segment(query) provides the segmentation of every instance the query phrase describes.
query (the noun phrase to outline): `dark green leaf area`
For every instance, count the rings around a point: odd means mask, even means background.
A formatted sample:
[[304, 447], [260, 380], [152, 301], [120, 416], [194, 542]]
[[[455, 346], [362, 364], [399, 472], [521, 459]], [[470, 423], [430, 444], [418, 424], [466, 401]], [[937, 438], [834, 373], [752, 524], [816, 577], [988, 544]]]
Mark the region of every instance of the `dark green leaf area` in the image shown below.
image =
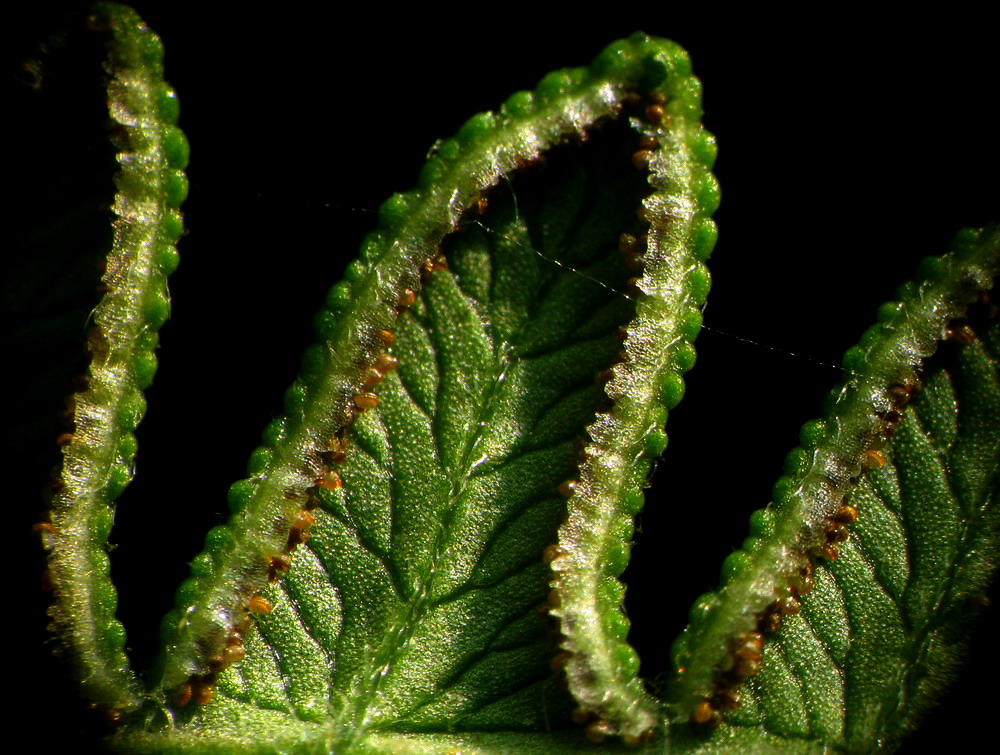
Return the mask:
[[613, 364], [621, 345], [615, 333], [635, 312], [627, 288], [630, 272], [617, 240], [623, 231], [634, 231], [645, 178], [629, 161], [631, 134], [601, 134], [602, 146], [575, 147], [573, 159], [564, 159], [561, 147], [536, 167], [493, 188], [484, 213], [469, 212], [442, 248], [450, 268], [429, 274], [415, 304], [399, 317], [393, 350], [400, 366], [378, 386], [379, 405], [354, 422], [339, 491], [325, 491], [309, 543], [296, 552], [290, 573], [266, 593], [275, 610], [259, 619], [247, 642], [247, 657], [219, 680], [223, 706], [241, 703], [310, 720], [333, 717], [341, 744], [361, 741], [366, 730], [424, 731], [535, 730], [568, 726], [569, 699], [556, 683], [549, 663], [556, 652], [542, 607], [548, 594], [549, 571], [542, 557], [566, 511], [559, 486], [575, 473], [577, 446], [604, 395], [598, 374]]
[[869, 471], [849, 499], [860, 515], [836, 561], [817, 564], [814, 590], [803, 598], [802, 613], [786, 618], [781, 630], [765, 644], [763, 669], [745, 688], [743, 707], [726, 717], [729, 722], [743, 725], [762, 724], [771, 732], [784, 736], [822, 739], [858, 752], [896, 744], [915, 728], [922, 713], [944, 694], [944, 680], [954, 678], [963, 659], [964, 644], [995, 569], [1000, 541], [1000, 516], [996, 507], [1000, 450], [1000, 382], [996, 349], [1000, 327], [995, 320], [977, 329], [980, 337], [967, 345], [944, 344], [923, 370], [923, 386], [884, 448], [890, 463]]

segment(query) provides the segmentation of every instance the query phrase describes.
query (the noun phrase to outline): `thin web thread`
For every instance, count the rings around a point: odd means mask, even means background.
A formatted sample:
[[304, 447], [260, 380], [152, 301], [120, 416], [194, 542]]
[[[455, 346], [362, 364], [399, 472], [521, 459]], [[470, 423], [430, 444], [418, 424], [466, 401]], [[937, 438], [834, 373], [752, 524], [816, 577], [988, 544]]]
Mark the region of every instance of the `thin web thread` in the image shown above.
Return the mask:
[[[489, 234], [501, 239], [508, 244], [530, 252], [549, 263], [589, 281], [629, 301], [635, 302], [637, 297], [590, 275], [586, 272], [545, 254], [540, 250], [491, 227], [478, 218], [469, 221]], [[810, 363], [842, 374], [843, 368], [833, 363], [781, 347], [772, 345], [757, 339], [739, 335], [729, 330], [704, 324], [702, 330], [799, 361]], [[329, 208], [363, 214], [376, 214], [376, 211], [366, 208], [349, 207], [324, 203]], [[522, 223], [515, 190], [507, 175], [502, 179], [507, 183], [513, 201], [515, 218]], [[705, 307], [702, 312], [708, 312]]]
[[[614, 287], [554, 258], [549, 257], [539, 250], [532, 247], [528, 247], [518, 240], [510, 238], [486, 225], [480, 219], [474, 222], [485, 231], [523, 249], [528, 249], [541, 258], [559, 267], [582, 277], [630, 301], [636, 301], [637, 297], [619, 290]], [[747, 337], [740, 336], [723, 329], [716, 328], [703, 324], [702, 328], [707, 331], [727, 337], [760, 348], [796, 359], [815, 364], [835, 371], [839, 374], [842, 368], [828, 362], [782, 348], [773, 346]], [[501, 178], [507, 186], [513, 201], [515, 218], [522, 226], [524, 222], [520, 215], [517, 194], [509, 176], [505, 175]], [[706, 307], [702, 307], [702, 312], [706, 312]]]

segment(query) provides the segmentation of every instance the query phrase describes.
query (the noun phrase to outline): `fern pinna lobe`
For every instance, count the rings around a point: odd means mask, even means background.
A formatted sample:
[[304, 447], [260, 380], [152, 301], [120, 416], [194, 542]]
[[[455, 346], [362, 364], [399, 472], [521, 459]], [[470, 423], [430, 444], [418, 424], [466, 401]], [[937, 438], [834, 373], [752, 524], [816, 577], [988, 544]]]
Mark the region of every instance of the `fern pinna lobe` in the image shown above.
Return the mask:
[[170, 314], [166, 279], [178, 265], [176, 242], [184, 229], [178, 208], [188, 189], [183, 171], [189, 154], [186, 140], [176, 125], [178, 111], [175, 93], [163, 79], [161, 42], [129, 8], [99, 2], [88, 17], [90, 32], [106, 35], [109, 73], [107, 92], [119, 168], [115, 178], [113, 244], [107, 258], [101, 284], [102, 298], [94, 310], [86, 347], [92, 359], [76, 393], [67, 400], [72, 428], [59, 439], [64, 460], [54, 484], [49, 518], [36, 526], [48, 551], [48, 578], [53, 590], [52, 627], [77, 666], [86, 697], [116, 716], [139, 705], [140, 686], [126, 659], [124, 629], [115, 617], [117, 597], [109, 576], [107, 541], [114, 518], [114, 502], [131, 478], [136, 445], [133, 431], [146, 410], [142, 391], [151, 383], [156, 366], [157, 331]]
[[[830, 394], [824, 419], [805, 424], [801, 445], [786, 458], [786, 475], [775, 485], [773, 505], [752, 515], [750, 538], [725, 561], [722, 588], [696, 602], [691, 623], [672, 651], [678, 672], [672, 693], [680, 715], [703, 726], [718, 723], [723, 716], [737, 724], [761, 724], [784, 735], [808, 736], [866, 749], [881, 730], [898, 737], [890, 721], [914, 716], [915, 704], [927, 693], [908, 688], [899, 673], [907, 653], [932, 656], [922, 643], [950, 620], [931, 606], [910, 606], [901, 617], [898, 606], [921, 592], [906, 575], [934, 586], [946, 597], [959, 584], [971, 589], [978, 579], [947, 574], [953, 558], [975, 561], [977, 549], [962, 542], [982, 537], [996, 491], [995, 366], [984, 356], [977, 381], [946, 401], [944, 385], [954, 377], [938, 375], [924, 389], [928, 360], [943, 342], [976, 341], [964, 320], [971, 303], [990, 289], [1000, 265], [1000, 232], [996, 226], [960, 234], [947, 256], [925, 260], [918, 273], [924, 278], [899, 288], [899, 300], [882, 306], [877, 322], [843, 358], [848, 380]], [[916, 482], [917, 452], [925, 432], [943, 437], [942, 461], [929, 464]], [[943, 528], [925, 539], [940, 551], [928, 558], [929, 548], [913, 548], [909, 563], [898, 561], [913, 530]], [[932, 422], [953, 423], [960, 408], [967, 418], [963, 432], [914, 429], [927, 420], [910, 415], [924, 410]], [[792, 658], [815, 656], [811, 668], [798, 670], [783, 658], [781, 645], [798, 648]], [[942, 484], [972, 489], [955, 504], [932, 492]], [[871, 595], [861, 605], [847, 602], [837, 583], [853, 582], [855, 592]], [[940, 482], [940, 470], [959, 463], [969, 471], [949, 484]], [[952, 516], [970, 520], [969, 535], [946, 534]], [[860, 700], [866, 685], [876, 689], [869, 704], [847, 705], [847, 690]], [[880, 701], [902, 697], [907, 703], [891, 713]], [[799, 684], [804, 704], [786, 691]], [[881, 540], [899, 541], [895, 557]], [[787, 705], [779, 716], [775, 699], [784, 695]], [[902, 687], [895, 696], [883, 688], [898, 682]], [[880, 617], [856, 620], [865, 611]], [[942, 597], [942, 607], [960, 599]], [[913, 410], [915, 395], [924, 409]], [[893, 456], [906, 460], [898, 470]]]
[[[517, 92], [496, 114], [484, 113], [469, 120], [454, 139], [441, 143], [422, 171], [418, 190], [394, 196], [379, 210], [381, 229], [365, 239], [360, 259], [348, 267], [346, 280], [332, 289], [315, 325], [320, 341], [307, 351], [300, 377], [286, 395], [286, 413], [265, 431], [264, 445], [252, 455], [247, 478], [231, 488], [232, 520], [208, 535], [205, 552], [192, 563], [192, 576], [178, 592], [177, 609], [166, 618], [162, 687], [178, 702], [211, 699], [211, 686], [232, 660], [243, 657], [249, 611], [267, 611], [280, 590], [267, 584], [287, 571], [289, 581], [317, 554], [324, 552], [325, 533], [358, 519], [346, 506], [362, 482], [355, 469], [379, 447], [357, 417], [392, 400], [399, 379], [381, 380], [398, 359], [401, 378], [416, 397], [428, 390], [413, 359], [427, 357], [406, 337], [411, 307], [419, 318], [434, 300], [424, 301], [424, 283], [457, 264], [463, 286], [492, 295], [469, 254], [443, 261], [442, 244], [454, 229], [476, 225], [475, 214], [493, 202], [483, 193], [565, 140], [587, 141], [589, 130], [601, 121], [628, 117], [638, 132], [625, 159], [632, 172], [652, 165], [654, 182], [682, 184], [685, 192], [654, 193], [640, 213], [655, 230], [640, 241], [641, 231], [620, 241], [627, 262], [670, 271], [637, 280], [643, 324], [626, 338], [625, 349], [632, 361], [657, 360], [639, 340], [652, 338], [666, 303], [648, 295], [681, 282], [692, 298], [674, 327], [680, 339], [671, 353], [690, 367], [690, 341], [700, 324], [699, 302], [709, 285], [702, 263], [714, 241], [714, 227], [703, 212], [694, 217], [689, 205], [715, 206], [716, 185], [705, 167], [715, 153], [712, 141], [693, 121], [699, 109], [697, 82], [687, 75], [687, 59], [674, 45], [639, 35], [606, 51], [592, 68], [560, 71], [545, 78], [535, 92]], [[365, 651], [372, 656], [358, 659], [355, 696], [356, 713], [342, 713], [357, 738], [371, 714], [364, 712], [386, 685], [386, 672], [375, 675], [359, 670], [399, 651], [391, 638], [381, 638]], [[392, 590], [406, 599], [409, 612], [426, 610], [430, 588], [423, 558], [445, 558], [441, 552], [403, 561]], [[631, 421], [643, 455], [657, 454], [663, 445], [660, 411], [641, 409], [636, 396]], [[673, 374], [642, 388], [647, 393], [658, 390], [670, 401], [678, 400], [683, 384]], [[681, 263], [668, 263], [660, 245], [670, 235], [693, 252]], [[630, 490], [637, 495], [649, 462], [629, 466]], [[223, 687], [226, 696], [245, 697], [232, 671], [225, 671]], [[496, 276], [491, 286], [516, 298], [517, 281]], [[513, 310], [489, 314], [500, 335]], [[250, 669], [258, 656], [248, 644], [244, 667]], [[669, 155], [681, 151], [690, 164], [678, 166]], [[507, 242], [520, 231], [491, 231]], [[289, 554], [311, 532], [309, 548]], [[539, 242], [529, 238], [514, 246], [522, 250]], [[347, 672], [352, 663], [341, 658], [338, 674]], [[587, 283], [584, 276], [571, 271], [570, 279]], [[342, 583], [336, 587], [348, 596], [352, 588]], [[461, 455], [448, 468], [462, 467]], [[457, 502], [464, 483], [454, 489]], [[443, 510], [444, 521], [455, 515]]]

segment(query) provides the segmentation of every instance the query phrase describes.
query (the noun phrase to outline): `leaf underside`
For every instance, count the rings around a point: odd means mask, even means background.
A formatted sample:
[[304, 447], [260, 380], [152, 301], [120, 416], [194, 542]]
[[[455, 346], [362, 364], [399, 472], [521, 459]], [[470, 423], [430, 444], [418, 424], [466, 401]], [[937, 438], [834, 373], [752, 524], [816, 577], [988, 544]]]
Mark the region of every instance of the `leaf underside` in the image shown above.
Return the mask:
[[[165, 623], [165, 653], [152, 704], [132, 715], [135, 729], [169, 719], [191, 729], [266, 741], [285, 735], [321, 747], [351, 747], [373, 731], [552, 730], [569, 726], [569, 699], [557, 684], [556, 640], [546, 612], [557, 607], [575, 666], [570, 685], [598, 693], [603, 671], [588, 682], [586, 666], [607, 669], [637, 688], [635, 653], [622, 639], [621, 584], [632, 526], [652, 459], [663, 450], [666, 409], [680, 399], [710, 281], [703, 263], [715, 239], [714, 140], [699, 126], [700, 89], [680, 48], [639, 34], [606, 50], [592, 68], [554, 72], [532, 93], [517, 93], [495, 114], [476, 115], [428, 161], [417, 191], [393, 197], [379, 212], [385, 229], [371, 235], [316, 321], [322, 341], [307, 352], [301, 377], [286, 394], [286, 415], [272, 423], [247, 467], [250, 477], [230, 490], [234, 519], [211, 532]], [[620, 553], [597, 573], [564, 559], [550, 594], [549, 547], [566, 512], [566, 496], [585, 501], [599, 516], [583, 529]], [[584, 625], [574, 618], [580, 605], [585, 613], [609, 606], [620, 619], [609, 629]], [[183, 736], [176, 730], [118, 738], [126, 749]]]
[[[919, 361], [912, 376], [899, 379], [878, 344], [900, 338], [905, 351], [915, 350], [923, 322], [907, 330], [919, 301], [935, 302], [933, 281], [951, 269], [956, 290], [975, 297], [973, 279], [987, 286], [1000, 261], [1000, 236], [995, 226], [979, 233], [963, 232], [949, 257], [927, 260], [921, 268], [931, 281], [900, 288], [903, 303], [883, 306], [879, 322], [860, 341], [870, 361], [860, 360], [858, 346], [849, 351], [844, 364], [858, 364], [848, 386], [865, 385], [865, 374], [889, 380], [900, 411], [880, 409], [878, 399], [864, 411], [882, 428], [864, 453], [860, 479], [850, 483], [842, 503], [818, 523], [821, 549], [830, 549], [805, 578], [793, 579], [789, 608], [779, 599], [760, 615], [760, 628], [776, 617], [781, 628], [765, 629], [759, 669], [744, 670], [752, 635], [738, 629], [721, 643], [692, 640], [729, 621], [742, 621], [748, 609], [728, 600], [735, 588], [749, 594], [768, 577], [755, 574], [754, 555], [767, 552], [762, 542], [780, 542], [783, 515], [803, 492], [778, 481], [775, 507], [755, 513], [744, 549], [726, 560], [723, 591], [703, 598], [696, 607], [690, 637], [682, 637], [675, 650], [687, 665], [722, 646], [715, 675], [718, 693], [700, 705], [703, 719], [712, 706], [724, 710], [725, 724], [708, 739], [729, 737], [731, 728], [756, 727], [793, 740], [810, 740], [858, 751], [895, 746], [943, 694], [962, 661], [966, 641], [997, 565], [1000, 527], [996, 506], [1000, 460], [1000, 383], [997, 346], [1000, 328], [990, 293], [982, 293], [970, 307], [960, 306], [940, 324], [937, 337], [945, 339], [931, 358]], [[842, 437], [850, 419], [831, 420], [854, 387], [831, 393], [832, 416], [803, 428], [803, 446], [788, 455], [785, 480], [808, 479], [807, 471], [831, 438]], [[944, 305], [928, 307], [940, 319]]]
[[[169, 736], [178, 747], [199, 746], [195, 731], [212, 731], [222, 751], [234, 747], [317, 752], [352, 744], [361, 752], [517, 751], [566, 752], [608, 747], [587, 743], [568, 721], [569, 703], [548, 666], [555, 649], [542, 614], [549, 574], [540, 556], [565, 514], [565, 500], [554, 491], [576, 465], [575, 444], [604, 394], [593, 378], [620, 348], [614, 331], [632, 315], [633, 303], [622, 293], [628, 273], [613, 241], [632, 210], [622, 201], [618, 219], [573, 231], [603, 187], [620, 196], [594, 146], [586, 159], [552, 157], [544, 177], [525, 175], [491, 193], [488, 213], [468, 216], [444, 247], [451, 270], [431, 273], [417, 302], [400, 320], [396, 348], [401, 368], [379, 386], [380, 407], [354, 424], [342, 490], [326, 492], [311, 541], [299, 549], [288, 576], [265, 593], [275, 607], [248, 640], [248, 657], [221, 677], [215, 703], [180, 715], [184, 725]], [[892, 746], [912, 730], [961, 663], [963, 640], [994, 569], [1000, 529], [996, 507], [1000, 417], [999, 326], [987, 304], [970, 310], [970, 343], [946, 343], [920, 367], [921, 387], [883, 447], [886, 464], [868, 469], [847, 499], [860, 513], [834, 562], [817, 562], [812, 589], [765, 644], [763, 670], [741, 687], [742, 705], [711, 731], [680, 720], [639, 750], [693, 752], [820, 751], [831, 745], [861, 750]], [[121, 740], [136, 751], [158, 751], [165, 739], [155, 735]], [[251, 733], [260, 726], [269, 732], [266, 747]], [[582, 178], [605, 176], [587, 189]], [[567, 307], [561, 295], [587, 305]], [[562, 210], [572, 221], [552, 223]]]
[[849, 499], [860, 515], [835, 561], [822, 563], [816, 568], [813, 591], [803, 600], [800, 614], [786, 618], [780, 631], [765, 646], [761, 674], [746, 684], [743, 707], [727, 718], [735, 726], [761, 726], [780, 736], [834, 742], [855, 751], [892, 746], [914, 729], [921, 715], [941, 697], [963, 660], [964, 643], [995, 568], [1000, 536], [997, 500], [1000, 412], [997, 340], [1000, 329], [994, 321], [983, 338], [932, 360], [920, 395], [907, 410], [886, 453], [889, 462], [868, 472]]
[[550, 576], [542, 551], [554, 541], [567, 504], [558, 487], [573, 474], [584, 429], [605, 396], [598, 374], [612, 364], [622, 344], [616, 332], [633, 317], [635, 302], [627, 292], [630, 273], [618, 242], [622, 229], [633, 229], [646, 177], [631, 164], [636, 135], [616, 124], [599, 129], [583, 147], [557, 147], [546, 155], [545, 164], [507, 179], [489, 193], [486, 213], [470, 212], [442, 246], [448, 269], [429, 273], [415, 303], [398, 318], [392, 351], [400, 366], [377, 386], [378, 406], [352, 424], [339, 490], [322, 490], [309, 541], [295, 550], [291, 570], [262, 594], [274, 607], [246, 637], [246, 658], [219, 676], [213, 703], [180, 710], [181, 729], [169, 735], [123, 739], [122, 746], [137, 748], [184, 740], [184, 731], [207, 731], [248, 744], [265, 728], [268, 740], [305, 740], [318, 749], [360, 743], [364, 731], [534, 731], [568, 728], [570, 702], [549, 665], [557, 650], [544, 609]]
[[[87, 680], [104, 706], [127, 712], [126, 723], [107, 743], [121, 751], [280, 752], [571, 752], [620, 748], [591, 741], [619, 733], [639, 750], [687, 752], [865, 750], [895, 746], [940, 696], [962, 661], [965, 638], [996, 568], [1000, 526], [996, 503], [1000, 481], [1000, 324], [987, 296], [949, 322], [950, 342], [916, 366], [920, 387], [845, 493], [858, 515], [832, 561], [818, 561], [797, 605], [765, 639], [759, 672], [732, 679], [733, 638], [699, 644], [699, 613], [678, 657], [700, 661], [723, 691], [740, 699], [714, 728], [690, 722], [709, 691], [662, 701], [644, 691], [622, 611], [620, 582], [650, 461], [663, 449], [665, 412], [680, 400], [709, 279], [702, 263], [714, 242], [714, 145], [698, 124], [698, 86], [676, 46], [637, 35], [599, 58], [610, 79], [586, 94], [599, 122], [580, 125], [574, 95], [585, 69], [551, 74], [533, 96], [541, 114], [528, 127], [532, 94], [515, 94], [498, 116], [474, 117], [459, 136], [478, 155], [431, 231], [433, 193], [396, 196], [383, 210], [383, 226], [413, 230], [437, 249], [370, 251], [328, 299], [328, 312], [345, 307], [326, 344], [307, 354], [302, 373], [326, 369], [326, 378], [300, 380], [289, 393], [287, 416], [267, 430], [275, 448], [259, 448], [230, 500], [237, 523], [255, 515], [249, 534], [231, 526], [214, 529], [168, 621], [161, 681], [142, 691], [124, 658], [111, 587], [96, 591], [106, 639], [90, 640], [124, 684]], [[155, 331], [168, 312], [162, 279], [176, 264], [173, 242], [180, 233], [179, 214], [170, 209], [159, 227], [154, 289], [135, 324], [145, 363], [134, 366], [139, 388], [152, 377]], [[157, 81], [150, 95], [166, 157], [155, 169], [169, 208], [182, 198], [186, 145], [174, 126], [173, 92]], [[289, 437], [308, 487], [308, 525], [288, 517], [299, 507], [290, 494], [252, 510], [247, 503], [281, 467]], [[316, 466], [317, 448], [331, 442], [330, 418], [310, 424], [321, 402], [350, 408], [336, 432], [336, 463]], [[601, 438], [620, 419], [629, 431], [619, 467]], [[985, 267], [997, 271], [1000, 233], [995, 227], [979, 236]], [[130, 14], [146, 56], [159, 73], [159, 42]], [[390, 369], [370, 339], [391, 318]], [[751, 527], [754, 540], [780, 544], [789, 533]], [[671, 235], [683, 237], [684, 254], [664, 263]], [[777, 566], [755, 586], [765, 594], [784, 573]], [[665, 114], [657, 99], [644, 100], [635, 92], [669, 91]], [[428, 175], [460, 163], [453, 154], [429, 165]], [[132, 422], [114, 440], [133, 453]], [[722, 581], [738, 581], [739, 558], [725, 566]], [[550, 143], [539, 161], [533, 146], [546, 128]], [[736, 606], [744, 625], [760, 607]], [[221, 646], [235, 661], [212, 666]], [[249, 611], [256, 614], [247, 629], [233, 629]], [[104, 544], [86, 543], [104, 565]], [[506, 143], [489, 135], [501, 120]], [[188, 703], [193, 682], [201, 704]], [[355, 351], [336, 351], [345, 338]]]
[[[545, 600], [547, 571], [541, 557], [566, 507], [556, 488], [571, 473], [577, 441], [601, 394], [593, 379], [616, 351], [615, 329], [628, 318], [629, 302], [616, 295], [628, 274], [614, 244], [616, 226], [630, 209], [621, 206], [618, 219], [591, 224], [578, 234], [550, 221], [561, 212], [522, 216], [513, 197], [563, 205], [572, 194], [572, 183], [555, 180], [553, 187], [498, 189], [487, 215], [456, 236], [445, 251], [451, 270], [432, 273], [417, 304], [399, 320], [395, 352], [401, 367], [379, 387], [379, 409], [355, 423], [340, 493], [323, 494], [324, 506], [309, 543], [283, 584], [288, 594], [275, 590], [276, 612], [258, 622], [264, 637], [278, 631], [276, 614], [289, 597], [301, 602], [302, 611], [288, 617], [308, 629], [321, 623], [334, 644], [318, 642], [307, 664], [334, 665], [334, 675], [306, 693], [272, 687], [263, 696], [235, 674], [220, 689], [244, 700], [282, 699], [301, 715], [318, 704], [324, 716], [333, 688], [351, 696], [344, 724], [415, 729], [538, 728], [549, 718], [562, 722], [565, 712], [553, 692], [544, 620], [537, 609]], [[334, 622], [305, 608], [315, 584], [325, 578], [340, 610]], [[575, 222], [593, 201], [607, 206], [616, 183], [599, 181], [568, 214]], [[270, 662], [262, 664], [259, 678], [278, 679]], [[586, 273], [587, 278], [553, 264], [554, 259]]]

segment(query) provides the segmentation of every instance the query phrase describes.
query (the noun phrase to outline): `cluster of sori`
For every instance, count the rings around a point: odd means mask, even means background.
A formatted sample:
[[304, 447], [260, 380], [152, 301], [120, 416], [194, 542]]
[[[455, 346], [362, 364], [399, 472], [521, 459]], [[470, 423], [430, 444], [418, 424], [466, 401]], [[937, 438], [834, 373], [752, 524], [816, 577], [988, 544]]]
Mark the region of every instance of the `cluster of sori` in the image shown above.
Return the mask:
[[889, 464], [890, 442], [912, 399], [920, 392], [927, 361], [943, 345], [962, 345], [976, 340], [976, 323], [996, 316], [989, 296], [995, 262], [975, 251], [987, 233], [970, 230], [959, 235], [950, 255], [925, 260], [920, 269], [926, 280], [901, 286], [898, 300], [881, 306], [876, 322], [844, 356], [843, 367], [849, 378], [829, 394], [826, 418], [805, 423], [800, 434], [801, 445], [786, 456], [785, 473], [774, 486], [774, 504], [751, 515], [749, 538], [724, 561], [721, 589], [701, 597], [692, 609], [691, 624], [674, 645], [673, 655], [677, 670], [673, 696], [687, 717], [699, 727], [713, 727], [741, 705], [740, 687], [762, 669], [764, 642], [780, 630], [785, 617], [800, 613], [800, 597], [812, 591], [816, 564], [836, 561], [860, 516], [865, 516], [850, 500], [866, 472]]
[[[267, 557], [267, 583], [277, 582], [292, 567], [292, 556], [298, 547], [310, 539], [310, 529], [316, 522], [316, 510], [322, 506], [320, 490], [337, 491], [344, 485], [338, 468], [344, 464], [349, 448], [350, 426], [361, 413], [378, 407], [378, 397], [374, 390], [388, 373], [396, 369], [398, 360], [390, 350], [396, 338], [390, 330], [380, 330], [375, 335], [382, 348], [369, 363], [358, 365], [361, 377], [357, 392], [351, 398], [348, 419], [313, 456], [311, 467], [315, 473], [314, 483], [307, 490], [288, 527], [284, 551]], [[259, 591], [248, 596], [241, 618], [232, 624], [220, 648], [203, 648], [208, 654], [206, 671], [191, 676], [174, 691], [173, 704], [182, 707], [192, 701], [205, 705], [213, 699], [216, 676], [245, 656], [244, 638], [252, 623], [252, 617], [268, 614], [274, 607]], [[400, 296], [397, 308], [400, 313], [414, 303], [417, 294], [408, 288]], [[425, 270], [441, 269], [443, 258], [428, 258]], [[236, 483], [231, 497], [245, 497], [247, 486]], [[265, 433], [265, 437], [279, 437], [283, 432], [272, 427]], [[285, 421], [280, 419], [271, 424], [283, 425]]]

